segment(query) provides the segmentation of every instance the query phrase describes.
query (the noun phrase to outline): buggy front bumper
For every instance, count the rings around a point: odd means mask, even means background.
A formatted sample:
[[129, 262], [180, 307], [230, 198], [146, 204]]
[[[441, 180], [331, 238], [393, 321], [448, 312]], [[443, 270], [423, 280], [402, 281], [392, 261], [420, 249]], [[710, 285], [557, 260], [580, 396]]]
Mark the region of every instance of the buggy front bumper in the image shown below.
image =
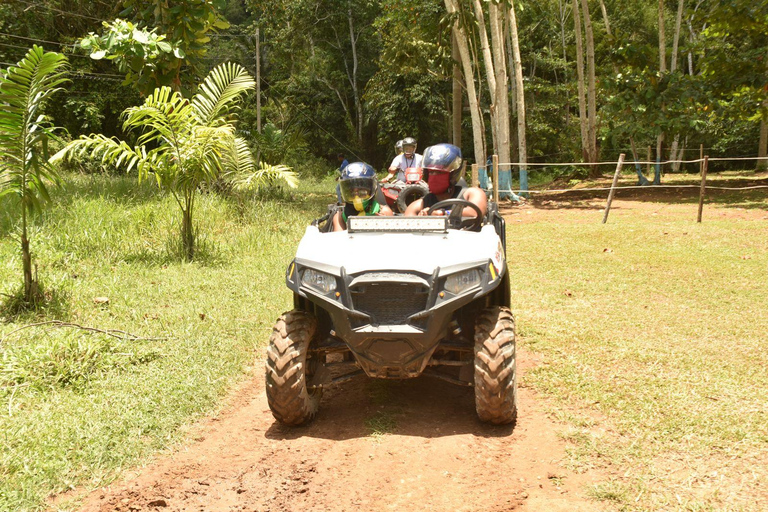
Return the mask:
[[[348, 275], [344, 268], [334, 268], [298, 258], [291, 263], [286, 274], [286, 284], [296, 295], [307, 299], [328, 313], [335, 336], [349, 346], [363, 370], [371, 377], [386, 378], [408, 378], [420, 375], [440, 342], [450, 335], [450, 324], [455, 312], [475, 300], [489, 294], [503, 283], [507, 271], [505, 263], [499, 269], [491, 260], [477, 261], [445, 268], [436, 268], [431, 275], [401, 270], [377, 270]], [[327, 284], [321, 291], [302, 278], [307, 270], [322, 273], [333, 279], [330, 288]], [[449, 277], [473, 276], [468, 285], [461, 289], [447, 285]]]

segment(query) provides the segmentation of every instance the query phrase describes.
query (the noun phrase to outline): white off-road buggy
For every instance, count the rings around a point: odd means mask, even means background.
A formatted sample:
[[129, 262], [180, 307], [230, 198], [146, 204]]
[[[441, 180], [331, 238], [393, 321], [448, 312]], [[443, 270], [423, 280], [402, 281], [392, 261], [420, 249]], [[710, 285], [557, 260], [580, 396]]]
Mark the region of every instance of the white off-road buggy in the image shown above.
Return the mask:
[[[294, 296], [294, 309], [280, 316], [270, 338], [266, 367], [266, 388], [269, 405], [276, 419], [287, 425], [301, 425], [315, 416], [324, 387], [362, 375], [374, 378], [403, 379], [427, 375], [465, 386], [474, 386], [476, 411], [482, 421], [506, 425], [516, 420], [515, 322], [510, 309], [510, 288], [506, 260], [505, 222], [491, 201], [485, 217], [473, 203], [458, 198], [436, 203], [431, 210], [452, 210], [448, 216], [403, 217], [361, 216], [348, 218], [348, 231], [329, 232], [332, 212], [309, 226], [286, 273], [286, 282]], [[473, 207], [477, 217], [461, 218], [463, 208]]]

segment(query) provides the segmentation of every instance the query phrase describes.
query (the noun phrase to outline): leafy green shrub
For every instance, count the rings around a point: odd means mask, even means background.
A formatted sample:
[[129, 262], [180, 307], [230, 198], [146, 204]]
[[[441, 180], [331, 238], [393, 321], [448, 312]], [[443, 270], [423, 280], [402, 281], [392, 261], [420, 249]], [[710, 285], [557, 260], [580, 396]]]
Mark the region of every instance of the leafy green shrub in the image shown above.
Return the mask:
[[316, 180], [321, 180], [326, 177], [334, 175], [337, 169], [336, 165], [332, 165], [326, 160], [306, 152], [301, 155], [292, 155], [286, 163], [297, 172], [302, 179], [310, 178]]

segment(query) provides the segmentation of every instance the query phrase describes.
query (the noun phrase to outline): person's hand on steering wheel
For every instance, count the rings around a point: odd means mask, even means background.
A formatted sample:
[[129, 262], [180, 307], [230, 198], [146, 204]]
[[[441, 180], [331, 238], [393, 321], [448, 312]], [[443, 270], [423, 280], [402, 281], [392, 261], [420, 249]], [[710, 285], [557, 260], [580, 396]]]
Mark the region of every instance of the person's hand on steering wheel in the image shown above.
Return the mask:
[[[483, 220], [483, 214], [480, 208], [474, 203], [464, 199], [455, 198], [441, 201], [438, 202], [428, 209], [422, 209], [420, 214], [428, 215], [432, 215], [441, 210], [445, 216], [446, 210], [450, 210], [449, 219], [449, 226], [455, 229], [466, 230], [476, 230], [481, 227]], [[463, 211], [466, 207], [471, 208], [475, 214], [474, 218], [462, 219]]]

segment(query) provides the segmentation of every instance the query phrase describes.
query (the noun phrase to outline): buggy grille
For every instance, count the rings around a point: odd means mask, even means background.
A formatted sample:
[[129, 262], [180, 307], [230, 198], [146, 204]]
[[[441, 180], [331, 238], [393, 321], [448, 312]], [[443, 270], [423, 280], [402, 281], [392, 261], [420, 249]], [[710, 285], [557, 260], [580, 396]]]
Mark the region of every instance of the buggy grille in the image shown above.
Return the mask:
[[370, 316], [372, 325], [399, 325], [406, 324], [408, 317], [426, 309], [428, 296], [428, 290], [424, 285], [413, 283], [385, 282], [381, 283], [369, 283], [351, 288], [354, 309]]

